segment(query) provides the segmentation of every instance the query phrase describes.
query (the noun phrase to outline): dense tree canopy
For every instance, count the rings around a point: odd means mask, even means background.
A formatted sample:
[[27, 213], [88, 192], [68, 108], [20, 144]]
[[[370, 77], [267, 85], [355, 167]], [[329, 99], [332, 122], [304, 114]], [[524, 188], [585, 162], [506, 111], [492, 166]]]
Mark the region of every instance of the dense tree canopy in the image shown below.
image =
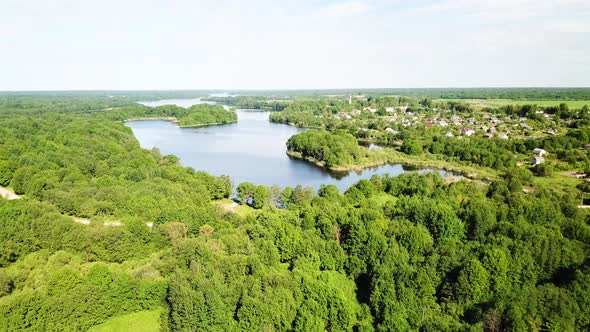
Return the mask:
[[354, 136], [342, 131], [333, 133], [323, 130], [312, 130], [292, 136], [287, 142], [288, 151], [301, 154], [302, 158], [312, 158], [317, 161], [324, 162], [327, 167], [339, 165], [353, 164], [358, 159], [364, 156], [364, 151], [358, 144]]
[[[252, 197], [253, 213], [243, 216], [217, 208], [211, 201], [232, 195], [232, 181], [180, 166], [176, 157], [141, 149], [129, 129], [105, 112], [46, 111], [35, 115], [11, 107], [0, 111], [0, 183], [23, 195], [19, 200], [0, 200], [0, 331], [80, 331], [127, 313], [163, 308], [160, 321], [164, 331], [239, 330], [352, 331], [482, 331], [574, 331], [590, 329], [589, 215], [586, 209], [577, 209], [578, 192], [539, 189], [523, 193], [520, 180], [528, 175], [508, 172], [489, 184], [466, 180], [449, 183], [436, 174], [407, 174], [396, 177], [376, 176], [359, 182], [341, 194], [334, 186], [322, 186], [316, 195], [310, 188], [267, 188], [248, 183], [239, 184], [237, 194], [244, 202]], [[353, 162], [358, 144], [352, 135], [339, 132], [311, 131], [290, 139], [291, 149], [324, 162]], [[584, 130], [541, 143], [546, 147], [584, 144]], [[121, 221], [120, 227], [109, 227], [94, 221]], [[93, 219], [89, 225], [74, 222], [73, 216]], [[274, 208], [279, 200], [287, 209]]]

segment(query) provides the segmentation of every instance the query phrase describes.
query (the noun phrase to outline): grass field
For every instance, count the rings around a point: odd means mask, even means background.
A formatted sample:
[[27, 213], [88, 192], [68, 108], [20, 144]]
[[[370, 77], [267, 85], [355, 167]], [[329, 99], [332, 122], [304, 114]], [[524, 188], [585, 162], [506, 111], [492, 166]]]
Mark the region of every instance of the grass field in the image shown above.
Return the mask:
[[217, 206], [228, 212], [232, 212], [237, 214], [241, 216], [241, 217], [245, 217], [250, 214], [254, 213], [255, 209], [249, 206], [245, 205], [234, 204], [235, 202], [229, 199], [220, 199], [222, 200], [217, 200], [210, 202], [213, 204]]
[[554, 172], [553, 176], [547, 177], [535, 177], [533, 182], [535, 186], [549, 190], [563, 192], [567, 190], [575, 189], [578, 184], [583, 181], [573, 177], [564, 175], [567, 172]]
[[567, 104], [569, 108], [577, 109], [587, 105], [590, 107], [590, 100], [524, 100], [502, 99], [440, 99], [436, 101], [460, 101], [468, 103], [475, 107], [480, 109], [486, 107], [498, 107], [508, 105], [513, 105], [534, 104], [545, 107], [550, 106], [556, 106], [562, 103]]
[[112, 318], [100, 325], [98, 325], [90, 329], [89, 332], [130, 332], [134, 331], [149, 332], [160, 332], [160, 319], [161, 309], [157, 309], [157, 310], [137, 312]]

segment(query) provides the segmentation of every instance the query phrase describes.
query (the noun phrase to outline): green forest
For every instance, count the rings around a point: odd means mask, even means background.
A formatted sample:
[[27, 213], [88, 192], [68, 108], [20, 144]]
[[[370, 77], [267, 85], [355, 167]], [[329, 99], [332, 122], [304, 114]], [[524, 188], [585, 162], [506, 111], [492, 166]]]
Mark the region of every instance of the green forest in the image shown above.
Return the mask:
[[335, 166], [342, 165], [353, 164], [365, 155], [365, 151], [359, 146], [355, 137], [344, 131], [339, 131], [332, 133], [324, 130], [318, 131], [312, 130], [292, 136], [287, 142], [288, 151], [292, 154], [297, 154], [304, 158], [306, 158], [323, 163], [328, 168]]
[[[21, 197], [13, 200], [0, 199], [0, 331], [82, 331], [120, 324], [121, 318], [150, 317], [160, 331], [577, 331], [590, 330], [590, 216], [587, 209], [579, 209], [580, 190], [553, 190], [540, 186], [531, 191], [522, 191], [529, 182], [505, 151], [516, 152], [534, 147], [533, 140], [485, 141], [472, 145], [434, 135], [413, 136], [401, 153], [444, 154], [472, 164], [497, 168], [497, 177], [487, 182], [463, 180], [450, 183], [436, 174], [406, 174], [395, 177], [384, 175], [362, 180], [342, 193], [333, 185], [322, 186], [316, 193], [309, 188], [270, 188], [250, 183], [234, 184], [228, 176], [217, 177], [180, 165], [178, 157], [143, 149], [123, 121], [142, 118], [176, 118], [180, 125], [220, 124], [236, 121], [235, 113], [218, 106], [199, 105], [186, 109], [174, 106], [148, 107], [134, 104], [126, 98], [70, 96], [15, 96], [0, 99], [0, 185]], [[330, 165], [354, 163], [366, 157], [367, 149], [358, 146], [358, 137], [345, 130], [313, 130], [291, 137], [287, 149]], [[584, 165], [588, 160], [570, 153], [589, 143], [587, 127], [580, 127], [536, 141], [535, 147], [543, 147], [558, 155], [556, 162]], [[252, 198], [253, 213], [242, 215], [221, 209], [213, 202], [232, 197], [235, 190], [242, 205]], [[310, 110], [318, 103], [329, 108], [330, 101], [308, 101]]]
[[144, 120], [157, 119], [173, 119], [178, 122], [180, 127], [194, 127], [210, 125], [215, 125], [232, 123], [237, 121], [237, 116], [235, 112], [230, 110], [226, 110], [220, 105], [197, 104], [187, 108], [174, 105], [166, 105], [154, 107], [139, 105], [110, 109], [103, 111], [100, 115], [110, 119], [122, 121]]

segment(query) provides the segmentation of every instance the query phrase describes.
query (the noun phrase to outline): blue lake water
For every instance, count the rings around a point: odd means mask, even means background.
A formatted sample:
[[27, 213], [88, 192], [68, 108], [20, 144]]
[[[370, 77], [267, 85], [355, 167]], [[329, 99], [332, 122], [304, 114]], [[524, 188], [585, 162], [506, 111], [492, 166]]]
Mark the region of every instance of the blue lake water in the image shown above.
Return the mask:
[[[233, 124], [196, 128], [179, 128], [174, 122], [160, 121], [133, 121], [125, 123], [131, 129], [143, 148], [150, 149], [156, 147], [164, 154], [173, 154], [179, 157], [182, 164], [215, 175], [229, 175], [235, 185], [247, 181], [257, 184], [270, 185], [276, 184], [282, 187], [301, 185], [310, 186], [317, 190], [323, 184], [335, 184], [342, 192], [361, 179], [368, 178], [375, 174], [389, 174], [393, 176], [406, 172], [401, 165], [386, 165], [370, 169], [366, 169], [361, 172], [333, 173], [303, 161], [289, 158], [286, 154], [286, 142], [291, 136], [305, 130], [282, 124], [268, 122], [269, 113], [249, 110], [237, 110], [238, 122]], [[149, 106], [172, 104], [187, 107], [199, 100], [164, 100], [166, 101], [150, 102]], [[452, 175], [444, 171], [424, 169], [417, 172], [437, 172], [443, 176]]]

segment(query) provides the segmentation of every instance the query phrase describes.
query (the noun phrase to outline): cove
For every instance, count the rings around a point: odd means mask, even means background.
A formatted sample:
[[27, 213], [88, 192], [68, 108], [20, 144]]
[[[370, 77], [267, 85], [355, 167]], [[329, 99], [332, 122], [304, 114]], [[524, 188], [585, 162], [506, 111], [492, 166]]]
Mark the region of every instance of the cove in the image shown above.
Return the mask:
[[[196, 170], [202, 170], [213, 175], [229, 175], [235, 185], [247, 181], [255, 184], [272, 185], [276, 184], [282, 187], [300, 185], [313, 187], [316, 191], [322, 184], [335, 184], [342, 192], [362, 179], [367, 179], [376, 174], [382, 175], [387, 173], [394, 176], [410, 171], [416, 171], [420, 173], [432, 172], [439, 173], [443, 177], [456, 175], [440, 170], [425, 169], [415, 170], [405, 170], [402, 165], [385, 165], [357, 172], [339, 173], [330, 172], [304, 161], [289, 158], [286, 154], [286, 142], [289, 137], [306, 130], [287, 125], [268, 122], [269, 113], [250, 110], [237, 110], [238, 122], [233, 124], [195, 128], [180, 128], [173, 122], [155, 120], [145, 121], [132, 121], [125, 123], [131, 129], [143, 148], [149, 149], [158, 148], [163, 155], [172, 154], [178, 156], [182, 165], [192, 167]], [[173, 103], [170, 101], [158, 101], [160, 105]], [[180, 107], [188, 104], [184, 100]]]

